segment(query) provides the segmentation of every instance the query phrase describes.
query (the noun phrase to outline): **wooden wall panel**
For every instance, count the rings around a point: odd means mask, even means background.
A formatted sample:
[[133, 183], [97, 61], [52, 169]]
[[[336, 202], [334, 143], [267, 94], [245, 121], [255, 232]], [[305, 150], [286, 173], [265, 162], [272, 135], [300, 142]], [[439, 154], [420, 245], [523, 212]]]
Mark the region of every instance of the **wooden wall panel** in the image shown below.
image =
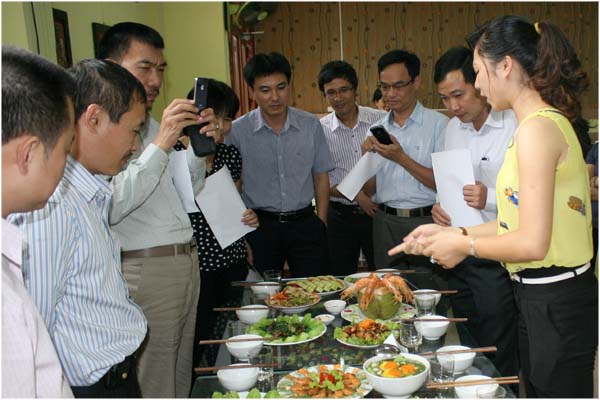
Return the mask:
[[[499, 15], [512, 14], [525, 16], [532, 21], [549, 20], [559, 26], [568, 36], [578, 53], [592, 84], [582, 100], [585, 117], [597, 119], [598, 109], [598, 4], [593, 2], [386, 2], [341, 2], [343, 58], [354, 65], [359, 75], [359, 103], [368, 105], [377, 80], [377, 59], [389, 49], [405, 48], [416, 53], [422, 61], [420, 99], [427, 107], [442, 108], [432, 81], [434, 63], [445, 50], [452, 46], [464, 44], [464, 37], [478, 25]], [[295, 2], [281, 2], [277, 10], [256, 29], [266, 33], [257, 36], [257, 52], [279, 51], [286, 55], [293, 65], [294, 106], [317, 113], [326, 111], [326, 104], [316, 85], [317, 75], [321, 65], [328, 61], [342, 58], [340, 52], [339, 13], [340, 3], [318, 2], [313, 3]]]

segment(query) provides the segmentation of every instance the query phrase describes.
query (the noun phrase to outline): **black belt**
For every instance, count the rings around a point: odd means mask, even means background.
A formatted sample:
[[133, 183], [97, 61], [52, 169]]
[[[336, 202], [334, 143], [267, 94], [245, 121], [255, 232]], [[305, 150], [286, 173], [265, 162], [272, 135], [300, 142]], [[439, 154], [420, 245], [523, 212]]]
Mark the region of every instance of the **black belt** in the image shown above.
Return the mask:
[[269, 219], [275, 220], [278, 222], [283, 223], [297, 220], [302, 219], [314, 214], [314, 209], [312, 205], [311, 205], [301, 209], [293, 211], [283, 212], [274, 212], [258, 209], [254, 210], [256, 214], [260, 217], [265, 217]]
[[383, 204], [378, 204], [379, 209], [388, 214], [393, 215], [404, 218], [413, 217], [431, 216], [432, 205], [424, 207], [419, 208], [407, 209], [394, 208], [386, 206]]
[[341, 213], [348, 214], [366, 214], [362, 208], [360, 206], [356, 205], [347, 205], [342, 203], [330, 201], [329, 204], [331, 208]]
[[103, 377], [100, 382], [102, 382], [107, 389], [112, 389], [117, 387], [124, 383], [131, 377], [135, 376], [134, 374], [137, 363], [135, 354], [127, 356], [121, 363], [112, 366], [108, 371]]

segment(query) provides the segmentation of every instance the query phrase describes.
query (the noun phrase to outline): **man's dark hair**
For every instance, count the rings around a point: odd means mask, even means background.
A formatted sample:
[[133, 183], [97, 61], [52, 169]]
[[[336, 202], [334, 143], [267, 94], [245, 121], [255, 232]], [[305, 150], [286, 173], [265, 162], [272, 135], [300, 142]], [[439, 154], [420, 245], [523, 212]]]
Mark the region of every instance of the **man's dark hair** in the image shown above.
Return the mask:
[[[213, 109], [215, 115], [233, 119], [237, 113], [240, 104], [238, 96], [232, 88], [223, 82], [212, 79], [208, 79], [207, 107]], [[189, 92], [187, 98], [192, 100], [194, 97], [194, 89], [192, 88]]]
[[358, 79], [357, 74], [352, 65], [344, 61], [331, 61], [322, 66], [318, 76], [318, 85], [321, 92], [324, 92], [324, 85], [337, 78], [345, 79], [351, 84], [353, 89], [356, 90], [358, 83]]
[[444, 80], [447, 74], [453, 71], [460, 70], [464, 78], [465, 83], [474, 85], [476, 77], [472, 64], [473, 64], [473, 52], [465, 47], [454, 47], [444, 53], [437, 61], [434, 68], [434, 83], [437, 84]]
[[383, 95], [380, 89], [378, 88], [377, 87], [373, 93], [372, 100], [373, 104], [374, 103], [378, 102], [381, 98], [382, 100]]
[[65, 69], [31, 52], [11, 46], [2, 46], [2, 141], [3, 145], [18, 137], [29, 134], [38, 137], [48, 151], [53, 149], [61, 135], [71, 122], [70, 118], [69, 105], [73, 100], [75, 89], [75, 82]]
[[288, 83], [291, 78], [291, 67], [288, 60], [281, 53], [273, 52], [268, 54], [262, 53], [257, 54], [244, 66], [243, 70], [244, 78], [249, 87], [253, 87], [256, 78], [259, 77], [269, 76], [275, 73], [282, 73], [286, 76]]
[[379, 58], [377, 66], [379, 74], [383, 70], [390, 65], [395, 64], [404, 64], [408, 71], [410, 77], [414, 80], [420, 73], [420, 61], [418, 57], [413, 53], [403, 50], [396, 49], [388, 52]]
[[98, 58], [103, 59], [110, 58], [119, 62], [129, 49], [132, 39], [158, 49], [164, 49], [164, 42], [162, 37], [157, 31], [150, 27], [142, 24], [131, 22], [123, 22], [115, 25], [108, 29], [103, 36], [99, 44], [99, 51]]
[[96, 104], [102, 107], [108, 114], [111, 122], [118, 123], [122, 115], [129, 111], [133, 101], [146, 104], [146, 94], [143, 86], [137, 78], [124, 68], [117, 64], [107, 60], [87, 59], [80, 62], [70, 69], [77, 85], [77, 90], [74, 98], [75, 116], [76, 122], [90, 104]]

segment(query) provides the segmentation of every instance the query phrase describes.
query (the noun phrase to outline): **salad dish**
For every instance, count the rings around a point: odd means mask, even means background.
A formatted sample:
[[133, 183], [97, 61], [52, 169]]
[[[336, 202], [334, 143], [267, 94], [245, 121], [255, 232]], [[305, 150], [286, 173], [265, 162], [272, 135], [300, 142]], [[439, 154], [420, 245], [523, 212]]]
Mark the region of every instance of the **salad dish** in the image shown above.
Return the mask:
[[[347, 307], [342, 311], [341, 316], [344, 320], [354, 323], [359, 322], [367, 318], [364, 313], [360, 310], [359, 305], [354, 304]], [[405, 318], [410, 318], [414, 316], [416, 311], [413, 306], [403, 303], [402, 303], [395, 314], [391, 317], [384, 320], [391, 321], [399, 324], [401, 320]]]
[[304, 279], [300, 279], [287, 282], [288, 287], [299, 287], [310, 293], [317, 293], [321, 296], [328, 296], [340, 292], [345, 286], [344, 281], [335, 277], [330, 275], [323, 276], [309, 277]]
[[359, 322], [342, 327], [337, 327], [334, 332], [334, 338], [341, 343], [352, 347], [363, 348], [374, 348], [383, 343], [390, 334], [398, 332], [399, 325], [394, 322], [368, 319], [365, 319]]
[[333, 365], [330, 364], [326, 365], [320, 365], [307, 368], [302, 368], [287, 375], [280, 380], [277, 386], [278, 393], [284, 398], [361, 398], [368, 394], [372, 389], [368, 381], [365, 373], [360, 369], [353, 367], [347, 366], [343, 368], [339, 364]]
[[326, 332], [326, 327], [322, 321], [312, 318], [310, 313], [301, 318], [297, 315], [287, 316], [281, 315], [276, 318], [264, 319], [246, 328], [248, 333], [260, 335], [265, 338], [265, 345], [280, 346], [285, 346], [309, 342], [318, 338]]
[[306, 310], [320, 301], [320, 296], [315, 293], [310, 293], [298, 287], [288, 286], [281, 291], [270, 297], [265, 300], [265, 303], [269, 306], [288, 314], [300, 313]]
[[280, 395], [276, 389], [271, 390], [268, 392], [261, 392], [255, 388], [251, 390], [239, 392], [235, 391], [229, 391], [224, 393], [218, 392], [213, 392], [211, 398], [238, 398], [242, 399], [246, 398], [250, 399], [251, 398], [280, 398]]

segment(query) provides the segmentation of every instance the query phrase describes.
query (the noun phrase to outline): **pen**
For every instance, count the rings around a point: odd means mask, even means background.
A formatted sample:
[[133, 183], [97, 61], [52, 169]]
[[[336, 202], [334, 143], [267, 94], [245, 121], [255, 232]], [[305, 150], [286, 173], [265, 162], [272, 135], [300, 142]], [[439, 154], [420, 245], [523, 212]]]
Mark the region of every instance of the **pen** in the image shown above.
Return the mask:
[[488, 161], [488, 158], [486, 157], [482, 157], [481, 160], [484, 161]]

